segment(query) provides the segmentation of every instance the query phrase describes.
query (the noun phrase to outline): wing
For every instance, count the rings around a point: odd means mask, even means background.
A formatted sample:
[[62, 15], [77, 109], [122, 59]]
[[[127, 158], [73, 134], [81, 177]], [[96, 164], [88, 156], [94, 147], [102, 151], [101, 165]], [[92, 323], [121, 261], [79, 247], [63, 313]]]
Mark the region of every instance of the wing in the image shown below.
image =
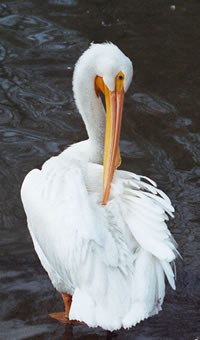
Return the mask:
[[173, 208], [169, 199], [166, 194], [159, 190], [154, 182], [146, 177], [136, 175], [126, 171], [117, 171], [117, 177], [114, 181], [113, 186], [119, 191], [118, 195], [121, 196], [121, 201], [120, 208], [128, 226], [132, 234], [141, 248], [147, 251], [161, 261], [164, 270], [172, 287], [175, 288], [174, 275], [171, 268], [168, 264], [174, 260], [178, 253], [176, 247], [176, 243], [167, 226], [166, 222], [169, 218], [168, 216], [173, 217], [174, 208]]
[[[169, 219], [169, 216], [173, 217], [174, 208], [166, 194], [157, 188], [154, 182], [146, 177], [136, 175], [132, 173], [124, 171], [119, 171], [118, 175], [122, 189], [123, 202], [127, 202], [122, 207], [127, 209], [125, 215], [128, 226], [139, 244], [145, 249], [161, 260], [166, 260], [170, 262], [174, 260], [177, 253], [176, 244], [169, 230], [165, 221]], [[150, 183], [146, 182], [150, 180]]]
[[173, 217], [173, 208], [169, 199], [161, 190], [157, 189], [156, 184], [152, 181], [145, 177], [138, 176], [132, 173], [124, 171], [116, 171], [114, 177], [111, 189], [110, 201], [108, 203], [108, 209], [113, 211], [116, 204], [115, 211], [118, 211], [118, 221], [123, 220], [126, 228], [130, 233], [127, 238], [127, 242], [132, 249], [135, 257], [133, 262], [134, 270], [130, 297], [131, 303], [130, 309], [123, 319], [123, 326], [127, 328], [152, 315], [156, 314], [161, 310], [163, 301], [165, 294], [165, 274], [171, 286], [175, 290], [175, 285], [174, 274], [170, 263], [174, 260], [178, 253], [176, 249], [176, 244], [165, 222], [169, 215]]
[[119, 328], [121, 324], [121, 318], [127, 309], [128, 303], [127, 299], [132, 267], [132, 255], [122, 237], [116, 238], [115, 232], [109, 223], [103, 207], [96, 202], [94, 193], [88, 194], [85, 183], [83, 164], [76, 160], [67, 162], [62, 156], [52, 158], [43, 165], [42, 170], [33, 169], [25, 178], [22, 188], [22, 199], [27, 216], [28, 224], [35, 248], [43, 265], [48, 272], [53, 283], [60, 292], [66, 291], [73, 294], [73, 301], [70, 314], [72, 318], [77, 318], [84, 321], [90, 326], [100, 325], [105, 328], [109, 328], [110, 316], [116, 314], [115, 327]]

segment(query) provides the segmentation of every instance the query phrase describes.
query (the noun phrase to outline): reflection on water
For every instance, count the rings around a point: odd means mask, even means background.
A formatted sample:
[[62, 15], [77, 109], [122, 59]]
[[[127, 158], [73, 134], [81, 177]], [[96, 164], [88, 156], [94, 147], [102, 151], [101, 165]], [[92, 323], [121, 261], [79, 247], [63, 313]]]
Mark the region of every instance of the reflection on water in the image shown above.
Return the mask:
[[[177, 0], [175, 9], [171, 7], [172, 2], [167, 0], [142, 2], [127, 0], [106, 1], [102, 0], [91, 1], [65, 0], [24, 1], [10, 0], [0, 3], [0, 63], [0, 181], [1, 185], [0, 206], [0, 257], [1, 294], [0, 325], [2, 339], [93, 339], [194, 339], [200, 335], [200, 266], [199, 262], [200, 246], [200, 176], [199, 159], [200, 131], [199, 117], [200, 99], [199, 95], [200, 81], [199, 57], [200, 51], [200, 5], [198, 1]], [[59, 324], [48, 318], [48, 313], [63, 310], [63, 306], [59, 295], [53, 288], [46, 274], [41, 267], [33, 248], [26, 226], [26, 222], [19, 195], [20, 186], [26, 173], [34, 167], [39, 167], [48, 157], [57, 154], [69, 145], [86, 137], [84, 126], [74, 105], [71, 88], [71, 81], [74, 64], [89, 42], [94, 41], [112, 40], [134, 61], [135, 74], [134, 83], [126, 96], [125, 111], [123, 123], [121, 148], [123, 159], [123, 168], [151, 177], [170, 196], [176, 209], [176, 217], [170, 226], [179, 245], [183, 260], [177, 262], [177, 291], [168, 290], [162, 312], [157, 316], [143, 322], [132, 329], [112, 333], [77, 325], [71, 327]]]

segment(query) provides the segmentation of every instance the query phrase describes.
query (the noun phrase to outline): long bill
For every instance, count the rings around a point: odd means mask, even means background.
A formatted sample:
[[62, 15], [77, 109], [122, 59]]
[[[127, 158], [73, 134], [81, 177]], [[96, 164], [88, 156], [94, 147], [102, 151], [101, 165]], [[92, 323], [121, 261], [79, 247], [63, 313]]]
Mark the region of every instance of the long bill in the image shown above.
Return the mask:
[[97, 96], [99, 91], [102, 91], [105, 96], [106, 114], [106, 129], [105, 133], [104, 154], [104, 161], [103, 184], [103, 195], [102, 204], [106, 205], [109, 196], [111, 184], [113, 178], [114, 172], [119, 166], [121, 164], [121, 160], [119, 146], [120, 134], [121, 126], [122, 114], [124, 99], [124, 74], [120, 71], [117, 75], [115, 79], [115, 90], [111, 92], [104, 82], [102, 77], [97, 76], [95, 80], [95, 88]]
[[109, 196], [111, 183], [113, 178], [114, 172], [121, 163], [120, 153], [119, 149], [119, 145], [121, 125], [123, 105], [124, 99], [124, 91], [122, 88], [121, 91], [116, 90], [112, 92], [105, 94], [106, 102], [106, 131], [105, 135], [104, 156], [104, 163], [103, 186], [103, 197], [102, 204], [106, 205]]

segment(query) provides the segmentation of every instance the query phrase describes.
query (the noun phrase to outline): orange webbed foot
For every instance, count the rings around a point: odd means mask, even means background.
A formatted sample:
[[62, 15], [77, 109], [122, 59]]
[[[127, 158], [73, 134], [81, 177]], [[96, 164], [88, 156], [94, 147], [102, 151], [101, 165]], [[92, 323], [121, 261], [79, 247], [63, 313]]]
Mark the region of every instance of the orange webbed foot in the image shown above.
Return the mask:
[[66, 293], [61, 293], [65, 307], [65, 312], [58, 312], [49, 314], [50, 317], [62, 323], [71, 324], [84, 324], [86, 323], [76, 320], [70, 320], [69, 318], [69, 314], [71, 306], [72, 300], [72, 296]]
[[68, 316], [67, 316], [65, 312], [55, 312], [57, 313], [53, 313], [49, 314], [50, 317], [62, 323], [71, 324], [84, 324], [86, 323], [76, 320], [70, 320]]

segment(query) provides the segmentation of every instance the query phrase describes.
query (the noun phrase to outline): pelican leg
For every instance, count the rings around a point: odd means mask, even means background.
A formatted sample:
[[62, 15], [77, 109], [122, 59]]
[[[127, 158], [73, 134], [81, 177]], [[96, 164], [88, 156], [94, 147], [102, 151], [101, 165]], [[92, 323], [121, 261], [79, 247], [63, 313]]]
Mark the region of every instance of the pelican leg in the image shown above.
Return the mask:
[[69, 319], [69, 314], [71, 306], [72, 300], [72, 296], [66, 293], [63, 293], [61, 294], [62, 296], [65, 308], [65, 316], [68, 321]]
[[65, 312], [58, 312], [49, 314], [50, 317], [59, 321], [63, 323], [71, 323], [71, 320], [70, 322], [69, 317], [70, 309], [72, 301], [72, 296], [66, 293], [62, 293], [61, 295], [64, 303], [65, 308]]
[[72, 300], [72, 296], [66, 293], [62, 293], [61, 295], [64, 303], [65, 308], [65, 312], [58, 312], [49, 314], [50, 317], [57, 320], [58, 321], [63, 323], [72, 324], [84, 324], [84, 322], [82, 322], [75, 320], [69, 320], [69, 316]]

